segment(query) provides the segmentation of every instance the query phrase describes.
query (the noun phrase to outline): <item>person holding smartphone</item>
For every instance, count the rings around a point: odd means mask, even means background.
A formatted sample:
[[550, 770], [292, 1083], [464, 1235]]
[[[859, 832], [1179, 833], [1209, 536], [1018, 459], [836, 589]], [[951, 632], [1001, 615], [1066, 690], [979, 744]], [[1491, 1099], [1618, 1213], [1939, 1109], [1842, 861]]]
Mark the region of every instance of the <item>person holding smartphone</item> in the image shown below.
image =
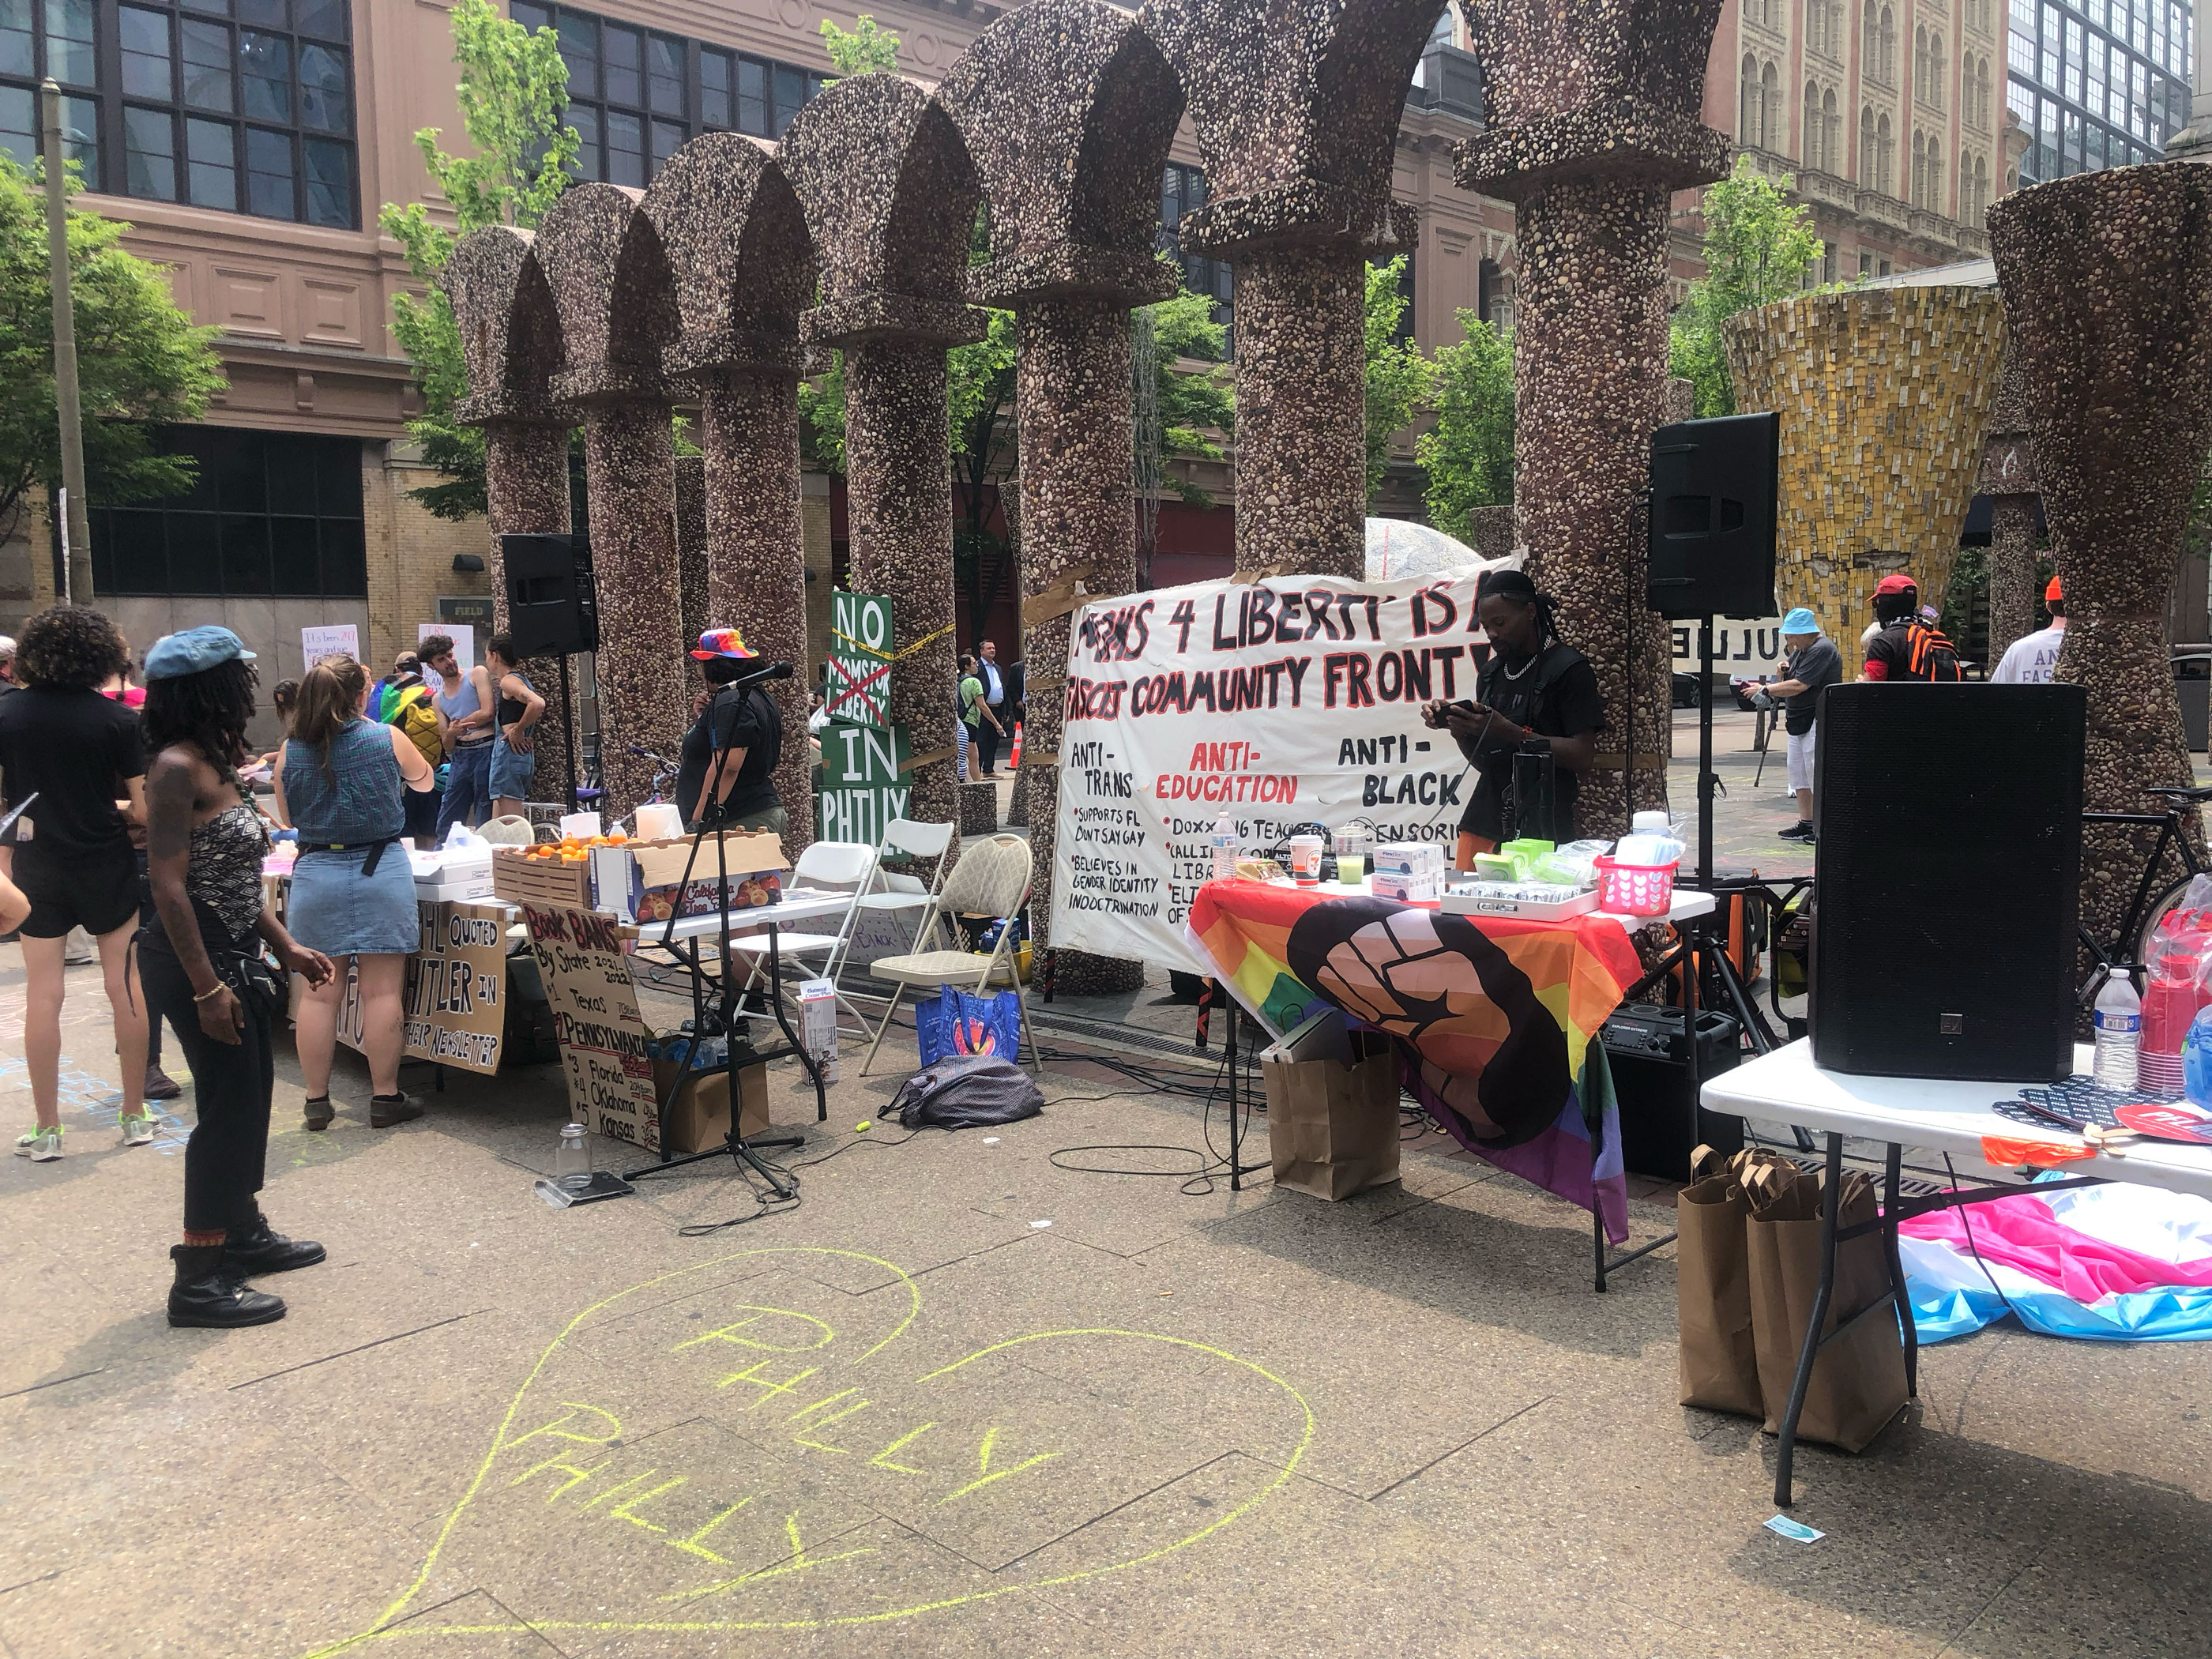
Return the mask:
[[1449, 732], [1478, 774], [1459, 825], [1455, 866], [1468, 871], [1476, 853], [1493, 851], [1506, 838], [1509, 812], [1518, 817], [1512, 795], [1514, 756], [1533, 742], [1548, 749], [1554, 768], [1551, 839], [1563, 842], [1575, 838], [1575, 808], [1581, 781], [1592, 769], [1596, 733], [1605, 724], [1602, 700], [1589, 659], [1559, 637], [1552, 601], [1520, 570], [1495, 570], [1484, 574], [1478, 586], [1478, 613], [1492, 649], [1479, 673], [1474, 702], [1425, 703], [1421, 717], [1430, 728]]

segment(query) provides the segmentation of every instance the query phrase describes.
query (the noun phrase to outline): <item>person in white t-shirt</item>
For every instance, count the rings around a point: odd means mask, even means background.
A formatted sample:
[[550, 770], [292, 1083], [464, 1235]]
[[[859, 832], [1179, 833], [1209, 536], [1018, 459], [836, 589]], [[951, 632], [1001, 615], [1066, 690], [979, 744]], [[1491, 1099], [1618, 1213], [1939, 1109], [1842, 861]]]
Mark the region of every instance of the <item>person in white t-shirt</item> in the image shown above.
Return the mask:
[[2060, 579], [2054, 575], [2046, 587], [2045, 599], [2052, 619], [2049, 627], [2018, 639], [2008, 648], [1989, 679], [1991, 684], [2048, 684], [2052, 678], [2064, 641], [2065, 619]]

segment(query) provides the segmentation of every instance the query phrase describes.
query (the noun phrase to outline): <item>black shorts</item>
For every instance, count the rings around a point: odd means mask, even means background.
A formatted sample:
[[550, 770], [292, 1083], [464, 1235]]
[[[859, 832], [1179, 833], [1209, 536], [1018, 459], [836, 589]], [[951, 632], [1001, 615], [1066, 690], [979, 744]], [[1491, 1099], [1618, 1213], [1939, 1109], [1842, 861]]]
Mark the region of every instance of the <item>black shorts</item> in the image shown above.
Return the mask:
[[13, 857], [13, 879], [31, 903], [30, 914], [20, 930], [25, 938], [60, 939], [78, 925], [97, 939], [139, 920], [142, 891], [137, 854], [126, 840], [110, 849], [59, 856], [41, 849], [35, 842], [17, 844]]
[[402, 834], [409, 837], [434, 836], [443, 792], [440, 787], [426, 791], [403, 789], [404, 824]]

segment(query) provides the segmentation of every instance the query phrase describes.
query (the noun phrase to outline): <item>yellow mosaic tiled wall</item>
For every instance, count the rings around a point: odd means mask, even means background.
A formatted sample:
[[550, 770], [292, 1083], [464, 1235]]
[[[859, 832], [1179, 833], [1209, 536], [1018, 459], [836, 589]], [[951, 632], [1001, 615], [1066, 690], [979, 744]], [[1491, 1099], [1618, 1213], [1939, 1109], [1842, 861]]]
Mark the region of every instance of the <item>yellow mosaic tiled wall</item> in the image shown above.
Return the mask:
[[1781, 413], [1777, 590], [1780, 609], [1808, 605], [1843, 653], [1846, 678], [1856, 674], [1875, 586], [1898, 569], [1914, 578], [1924, 602], [1942, 605], [1979, 465], [1985, 424], [1996, 390], [2005, 326], [1995, 288], [1935, 287], [1806, 294], [1742, 313], [1724, 325], [1738, 409]]

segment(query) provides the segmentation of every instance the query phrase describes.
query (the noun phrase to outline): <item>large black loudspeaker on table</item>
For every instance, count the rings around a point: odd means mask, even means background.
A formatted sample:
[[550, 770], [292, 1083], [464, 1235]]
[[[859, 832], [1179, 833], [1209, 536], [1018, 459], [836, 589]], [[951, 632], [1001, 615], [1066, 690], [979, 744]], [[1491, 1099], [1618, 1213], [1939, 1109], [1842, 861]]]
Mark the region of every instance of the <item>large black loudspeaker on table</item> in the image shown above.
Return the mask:
[[1780, 417], [1770, 412], [1674, 423], [1659, 428], [1652, 437], [1647, 595], [1648, 608], [1670, 619], [1725, 617], [1763, 618], [1775, 614], [1775, 550]]
[[501, 537], [501, 558], [507, 603], [507, 624], [519, 657], [561, 656], [599, 649], [595, 581], [589, 544], [582, 535], [512, 534]]
[[2062, 1080], [2072, 1073], [2086, 692], [2081, 686], [1865, 683], [1830, 687], [1819, 702], [1814, 779], [1819, 828], [1817, 903], [1812, 927], [1810, 1026], [1814, 1062], [1828, 1072], [2030, 1083]]

